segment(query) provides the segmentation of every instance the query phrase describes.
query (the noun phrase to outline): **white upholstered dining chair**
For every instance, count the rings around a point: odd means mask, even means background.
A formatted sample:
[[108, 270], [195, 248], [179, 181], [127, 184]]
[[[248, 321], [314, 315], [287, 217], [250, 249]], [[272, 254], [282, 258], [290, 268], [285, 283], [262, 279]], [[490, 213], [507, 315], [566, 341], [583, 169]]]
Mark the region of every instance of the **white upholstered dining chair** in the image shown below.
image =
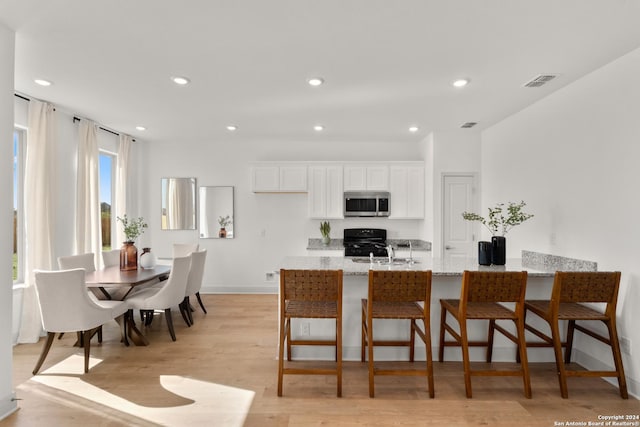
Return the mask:
[[115, 249], [107, 251], [102, 251], [102, 256], [104, 267], [119, 266], [120, 262], [120, 256], [121, 250], [119, 249]]
[[166, 321], [172, 340], [176, 340], [172, 317], [171, 308], [180, 305], [184, 299], [189, 272], [191, 259], [191, 254], [183, 257], [177, 257], [173, 259], [169, 278], [163, 286], [156, 286], [142, 290], [136, 293], [131, 295], [125, 300], [128, 304], [130, 309], [127, 318], [128, 323], [134, 321], [132, 313], [134, 309], [146, 311], [164, 310]]
[[207, 251], [208, 250], [204, 249], [203, 250], [194, 252], [191, 253], [191, 263], [184, 299], [180, 306], [183, 317], [188, 319], [188, 327], [193, 324], [192, 308], [189, 299], [191, 295], [195, 295], [201, 308], [206, 315], [207, 311], [204, 306], [199, 292], [202, 286], [203, 277]]
[[[105, 323], [125, 313], [128, 307], [127, 302], [107, 300], [95, 300], [90, 298], [86, 290], [85, 277], [85, 269], [80, 268], [75, 269], [56, 271], [35, 271], [35, 285], [42, 317], [43, 325], [47, 335], [41, 354], [33, 371], [34, 376], [39, 371], [47, 355], [57, 333], [78, 332], [79, 341], [84, 348], [84, 373], [89, 372], [90, 339], [101, 327]], [[127, 343], [126, 332], [124, 331], [124, 342]]]
[[199, 247], [199, 244], [183, 243], [174, 243], [173, 245], [172, 256], [173, 258], [186, 256], [194, 252], [198, 251]]

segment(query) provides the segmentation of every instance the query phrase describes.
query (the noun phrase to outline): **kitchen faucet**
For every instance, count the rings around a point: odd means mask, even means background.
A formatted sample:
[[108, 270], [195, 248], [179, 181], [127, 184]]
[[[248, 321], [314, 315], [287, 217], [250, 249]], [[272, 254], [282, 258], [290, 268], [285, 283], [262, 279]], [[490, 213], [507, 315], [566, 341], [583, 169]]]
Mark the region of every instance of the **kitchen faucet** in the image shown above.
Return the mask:
[[386, 252], [387, 250], [389, 264], [391, 264], [393, 262], [394, 258], [394, 250], [392, 246], [390, 245], [389, 244], [386, 248]]
[[408, 243], [409, 245], [409, 263], [412, 264], [413, 264], [412, 247], [412, 243], [409, 239]]

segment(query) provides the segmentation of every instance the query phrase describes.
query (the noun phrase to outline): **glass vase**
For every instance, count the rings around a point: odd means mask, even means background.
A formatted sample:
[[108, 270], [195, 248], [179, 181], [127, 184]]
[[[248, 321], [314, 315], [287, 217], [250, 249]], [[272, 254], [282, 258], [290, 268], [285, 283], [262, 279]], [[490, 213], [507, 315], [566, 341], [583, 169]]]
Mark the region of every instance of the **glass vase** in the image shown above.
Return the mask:
[[136, 247], [133, 242], [124, 242], [120, 254], [120, 270], [124, 271], [133, 270], [137, 270], [138, 266], [138, 252]]

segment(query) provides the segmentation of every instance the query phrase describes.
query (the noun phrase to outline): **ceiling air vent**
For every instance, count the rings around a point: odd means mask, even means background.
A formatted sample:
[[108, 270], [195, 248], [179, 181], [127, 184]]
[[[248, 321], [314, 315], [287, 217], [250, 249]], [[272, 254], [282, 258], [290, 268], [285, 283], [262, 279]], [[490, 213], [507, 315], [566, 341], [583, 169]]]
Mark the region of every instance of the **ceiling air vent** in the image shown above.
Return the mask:
[[534, 78], [528, 82], [524, 84], [524, 87], [540, 87], [557, 77], [557, 75], [549, 74], [542, 74], [544, 75], [539, 75]]
[[467, 122], [463, 124], [462, 123], [461, 128], [471, 128], [478, 124], [476, 123], [478, 122]]

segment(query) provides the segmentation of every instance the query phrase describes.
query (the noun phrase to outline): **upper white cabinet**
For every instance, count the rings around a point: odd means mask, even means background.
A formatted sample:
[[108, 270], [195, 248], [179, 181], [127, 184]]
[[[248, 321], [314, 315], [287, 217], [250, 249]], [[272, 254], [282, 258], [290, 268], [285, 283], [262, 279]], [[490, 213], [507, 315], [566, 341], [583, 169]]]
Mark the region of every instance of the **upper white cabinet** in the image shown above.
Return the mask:
[[389, 169], [390, 181], [389, 189], [391, 194], [391, 207], [390, 218], [415, 218], [420, 219], [424, 218], [425, 204], [425, 173], [422, 164], [413, 164], [392, 164]]
[[389, 166], [386, 164], [368, 164], [358, 165], [348, 164], [344, 166], [344, 191], [369, 191], [373, 190], [382, 191], [389, 191]]
[[307, 166], [299, 164], [256, 164], [251, 167], [251, 187], [253, 192], [307, 192]]
[[310, 218], [330, 219], [331, 218], [343, 218], [343, 169], [341, 165], [316, 165], [308, 167], [308, 213]]

